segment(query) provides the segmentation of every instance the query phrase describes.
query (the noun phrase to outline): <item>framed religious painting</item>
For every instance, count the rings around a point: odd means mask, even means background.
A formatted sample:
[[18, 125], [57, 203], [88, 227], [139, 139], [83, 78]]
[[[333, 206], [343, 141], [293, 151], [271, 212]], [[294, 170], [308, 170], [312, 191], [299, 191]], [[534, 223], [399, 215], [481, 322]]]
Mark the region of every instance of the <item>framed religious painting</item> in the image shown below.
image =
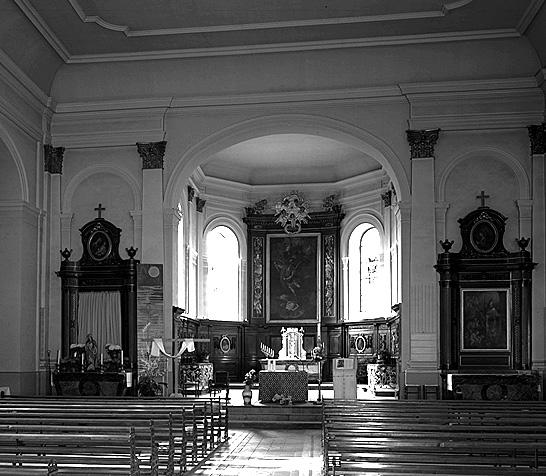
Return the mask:
[[510, 351], [510, 293], [508, 288], [485, 288], [483, 289], [461, 289], [461, 351]]
[[320, 310], [320, 233], [300, 233], [296, 235], [278, 234], [271, 234], [267, 236], [266, 254], [267, 258], [266, 293], [266, 318], [268, 322], [289, 324], [294, 323], [317, 323]]

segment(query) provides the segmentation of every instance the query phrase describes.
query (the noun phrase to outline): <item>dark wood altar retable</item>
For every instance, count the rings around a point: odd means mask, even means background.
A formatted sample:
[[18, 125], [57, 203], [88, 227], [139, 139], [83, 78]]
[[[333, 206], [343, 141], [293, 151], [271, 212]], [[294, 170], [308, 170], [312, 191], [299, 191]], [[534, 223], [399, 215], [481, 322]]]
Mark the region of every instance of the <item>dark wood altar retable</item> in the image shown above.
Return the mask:
[[509, 391], [508, 382], [533, 381], [531, 354], [531, 289], [532, 271], [536, 264], [532, 262], [530, 253], [526, 249], [530, 239], [521, 238], [516, 240], [521, 250], [509, 253], [505, 248], [503, 241], [506, 217], [485, 205], [486, 194], [480, 194], [482, 205], [459, 220], [461, 233], [462, 245], [459, 253], [450, 252], [453, 242], [447, 240], [440, 242], [445, 251], [438, 255], [436, 269], [440, 276], [440, 363], [442, 372], [445, 397], [476, 398], [484, 392], [468, 387], [479, 385], [487, 393], [501, 392], [505, 398], [516, 398], [516, 393]]

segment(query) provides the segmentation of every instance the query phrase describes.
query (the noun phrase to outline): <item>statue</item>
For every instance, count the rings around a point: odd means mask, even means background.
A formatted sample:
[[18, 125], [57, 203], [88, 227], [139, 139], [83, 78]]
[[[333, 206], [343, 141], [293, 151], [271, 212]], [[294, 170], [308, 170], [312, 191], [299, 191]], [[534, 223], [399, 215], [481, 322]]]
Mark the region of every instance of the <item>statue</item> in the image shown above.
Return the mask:
[[91, 334], [87, 334], [86, 338], [85, 349], [84, 347], [86, 365], [85, 369], [88, 371], [92, 371], [96, 370], [97, 366], [97, 357], [98, 353], [97, 344], [95, 340]]

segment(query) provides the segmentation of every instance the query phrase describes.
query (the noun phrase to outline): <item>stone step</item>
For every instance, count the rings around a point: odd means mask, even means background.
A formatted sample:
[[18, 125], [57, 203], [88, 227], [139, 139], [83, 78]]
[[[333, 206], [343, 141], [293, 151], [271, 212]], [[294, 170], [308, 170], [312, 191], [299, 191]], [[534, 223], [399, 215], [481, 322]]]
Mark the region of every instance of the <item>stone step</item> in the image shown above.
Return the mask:
[[290, 406], [270, 405], [230, 406], [229, 411], [229, 416], [230, 426], [235, 428], [248, 427], [252, 427], [259, 428], [265, 425], [268, 427], [275, 426], [280, 426], [284, 428], [320, 428], [322, 419], [322, 406], [304, 405], [294, 405]]

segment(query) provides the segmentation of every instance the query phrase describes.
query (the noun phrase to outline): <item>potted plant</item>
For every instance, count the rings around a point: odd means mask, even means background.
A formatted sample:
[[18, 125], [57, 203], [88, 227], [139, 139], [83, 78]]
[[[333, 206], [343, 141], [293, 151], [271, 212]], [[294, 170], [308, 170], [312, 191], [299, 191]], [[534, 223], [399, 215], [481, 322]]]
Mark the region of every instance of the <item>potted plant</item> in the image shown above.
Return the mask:
[[161, 396], [163, 393], [163, 389], [167, 386], [166, 382], [160, 381], [164, 374], [164, 371], [161, 365], [160, 358], [151, 356], [149, 352], [142, 352], [139, 361], [139, 370], [140, 370], [137, 387], [138, 395], [141, 396]]
[[252, 386], [255, 380], [256, 372], [254, 369], [252, 369], [244, 375], [244, 388], [242, 392], [243, 399], [244, 405], [251, 405], [252, 395]]

